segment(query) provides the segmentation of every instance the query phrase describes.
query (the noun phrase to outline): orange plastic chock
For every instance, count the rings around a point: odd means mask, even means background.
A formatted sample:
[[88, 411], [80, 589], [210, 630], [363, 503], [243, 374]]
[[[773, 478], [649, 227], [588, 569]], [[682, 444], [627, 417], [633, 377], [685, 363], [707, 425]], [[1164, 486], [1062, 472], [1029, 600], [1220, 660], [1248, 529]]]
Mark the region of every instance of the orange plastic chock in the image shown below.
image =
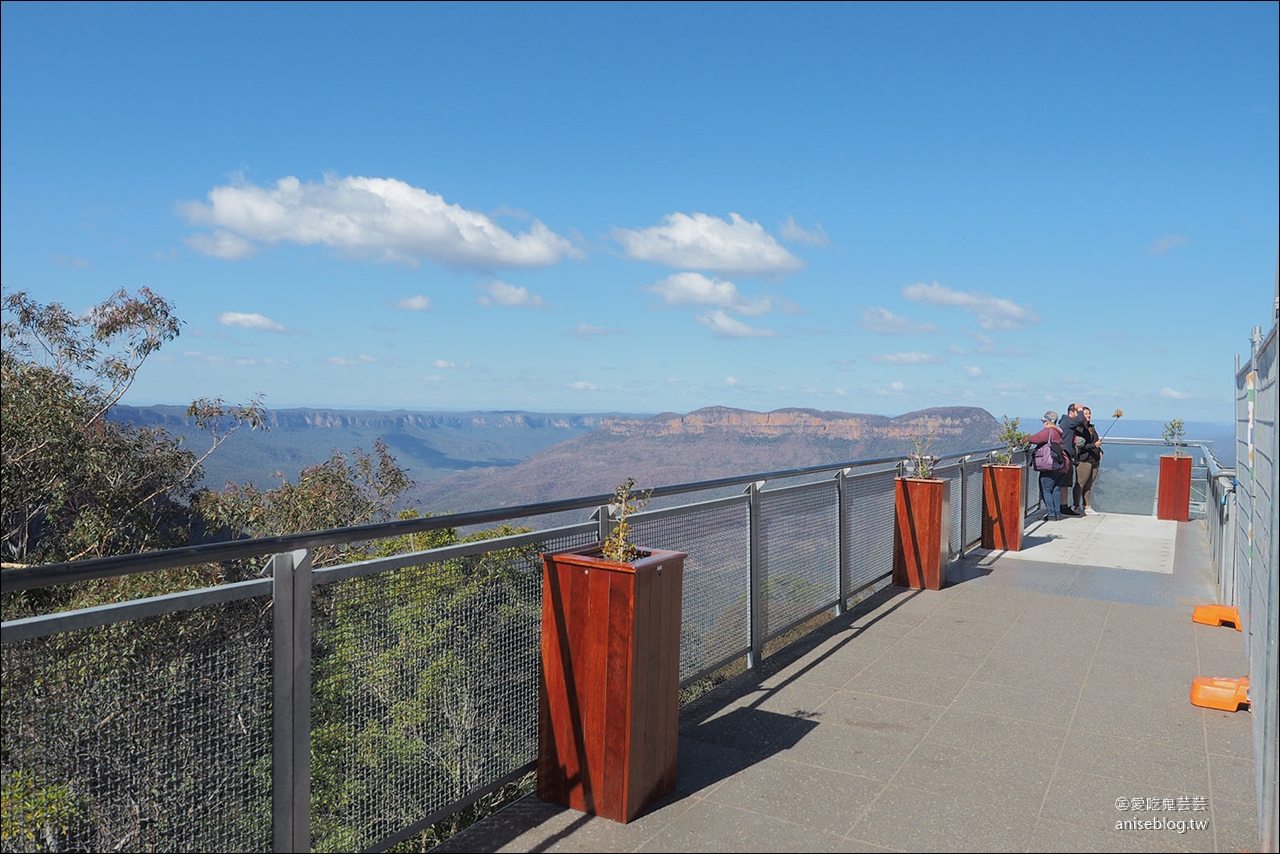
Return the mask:
[[1193, 621], [1197, 623], [1218, 626], [1229, 623], [1238, 631], [1242, 631], [1238, 608], [1233, 606], [1218, 605], [1204, 605], [1196, 606], [1193, 611]]
[[1233, 712], [1238, 711], [1241, 706], [1249, 707], [1249, 677], [1230, 678], [1216, 677], [1195, 677], [1191, 689], [1191, 701], [1193, 705]]

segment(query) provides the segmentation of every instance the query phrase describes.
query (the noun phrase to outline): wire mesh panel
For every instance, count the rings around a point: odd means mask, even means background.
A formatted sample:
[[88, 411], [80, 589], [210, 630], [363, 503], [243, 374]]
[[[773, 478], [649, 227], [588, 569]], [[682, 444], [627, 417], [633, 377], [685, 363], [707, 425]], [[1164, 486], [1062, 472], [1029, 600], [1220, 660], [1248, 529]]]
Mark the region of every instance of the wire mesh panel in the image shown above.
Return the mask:
[[3, 851], [263, 851], [271, 849], [272, 681], [271, 607], [265, 599], [257, 598], [3, 644], [2, 776], [4, 789]]
[[855, 591], [883, 577], [892, 573], [896, 469], [848, 477], [846, 481], [846, 505], [845, 518], [842, 523], [848, 545], [849, 589]]
[[784, 489], [761, 492], [760, 535], [764, 605], [763, 638], [769, 639], [799, 619], [839, 600], [839, 500], [837, 484], [832, 481]]
[[961, 504], [963, 508], [964, 537], [961, 545], [966, 549], [980, 544], [982, 537], [983, 504], [984, 500], [983, 468], [980, 461], [969, 461], [964, 464], [962, 484], [964, 500], [960, 501], [958, 496], [952, 495], [952, 502]]
[[313, 848], [318, 851], [356, 851], [373, 845], [533, 761], [537, 754], [542, 553], [583, 546], [592, 538], [578, 534], [334, 582], [317, 588], [313, 603], [313, 635], [311, 809]]
[[1251, 362], [1237, 377], [1238, 449], [1237, 453], [1239, 533], [1237, 565], [1247, 574], [1245, 599], [1240, 610], [1248, 637], [1255, 752], [1258, 757], [1256, 779], [1263, 850], [1275, 850], [1277, 839], [1277, 714], [1275, 706], [1280, 688], [1277, 659], [1277, 575], [1274, 540], [1277, 534], [1277, 510], [1275, 484], [1278, 378], [1277, 330], [1275, 326], [1252, 356]]
[[688, 506], [675, 513], [660, 511], [631, 516], [636, 542], [648, 547], [685, 552], [687, 556], [684, 564], [680, 656], [680, 680], [684, 680], [749, 649], [749, 615], [748, 604], [750, 547], [749, 510], [746, 497]]

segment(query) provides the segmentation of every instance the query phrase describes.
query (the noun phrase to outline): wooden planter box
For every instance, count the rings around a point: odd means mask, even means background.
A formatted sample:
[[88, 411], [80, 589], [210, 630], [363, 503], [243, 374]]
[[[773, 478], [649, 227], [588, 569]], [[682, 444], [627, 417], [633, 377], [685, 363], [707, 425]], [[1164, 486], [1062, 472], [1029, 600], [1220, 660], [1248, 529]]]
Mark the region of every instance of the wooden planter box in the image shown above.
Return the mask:
[[898, 586], [935, 590], [939, 590], [947, 584], [947, 567], [950, 559], [949, 544], [950, 512], [950, 481], [942, 479], [898, 478], [895, 483], [895, 509], [893, 583]]
[[1016, 465], [983, 465], [982, 470], [983, 493], [982, 548], [1015, 551], [1020, 551], [1024, 522], [1023, 467]]
[[1161, 456], [1158, 482], [1157, 519], [1189, 522], [1189, 512], [1192, 458], [1188, 456]]
[[586, 549], [544, 555], [537, 793], [543, 800], [624, 823], [636, 818], [647, 806], [674, 788], [677, 778], [678, 705], [682, 587], [684, 552], [651, 550], [631, 563], [606, 560], [597, 544]]

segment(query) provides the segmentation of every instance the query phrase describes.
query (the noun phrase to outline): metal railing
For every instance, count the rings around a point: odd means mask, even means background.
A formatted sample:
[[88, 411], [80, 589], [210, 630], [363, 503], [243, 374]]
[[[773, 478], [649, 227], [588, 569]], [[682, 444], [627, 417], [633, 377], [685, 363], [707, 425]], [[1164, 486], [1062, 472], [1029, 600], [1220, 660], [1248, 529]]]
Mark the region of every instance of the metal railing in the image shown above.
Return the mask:
[[[0, 772], [6, 791], [4, 850], [386, 850], [533, 770], [537, 746], [541, 554], [603, 540], [611, 524], [608, 495], [3, 572], [4, 592], [39, 597], [59, 586], [269, 556], [261, 578], [96, 607], [16, 619], [3, 623], [3, 754]], [[669, 504], [631, 516], [637, 543], [686, 553], [679, 677], [686, 687], [739, 660], [752, 668], [763, 658], [765, 645], [827, 611], [839, 612], [888, 583], [892, 571], [894, 479], [907, 471], [903, 459], [885, 458], [657, 488], [652, 496]], [[961, 558], [981, 541], [981, 468], [992, 448], [938, 458], [933, 475], [951, 480], [950, 554]], [[590, 509], [588, 521], [457, 541], [421, 551], [396, 552], [385, 541], [449, 528], [460, 531]], [[317, 548], [360, 543], [375, 557], [335, 566], [311, 566]], [[1039, 504], [1035, 476], [1024, 477], [1026, 510]]]
[[[3, 571], [5, 595], [48, 595], [52, 588], [267, 556], [263, 578], [9, 621], [3, 624], [3, 779], [7, 788], [4, 849], [380, 850], [402, 841], [531, 770], [535, 761], [541, 553], [586, 545], [608, 535], [610, 495], [136, 555]], [[685, 687], [739, 659], [754, 667], [767, 643], [826, 611], [841, 610], [886, 583], [892, 571], [893, 482], [906, 468], [898, 457], [656, 488], [652, 497], [678, 502], [631, 516], [637, 543], [687, 552], [679, 677]], [[310, 566], [315, 550], [336, 545], [372, 543], [445, 529], [463, 530], [595, 508], [590, 520], [323, 567]], [[981, 540], [981, 465], [993, 448], [937, 458], [935, 475], [952, 481], [950, 553], [960, 557]]]

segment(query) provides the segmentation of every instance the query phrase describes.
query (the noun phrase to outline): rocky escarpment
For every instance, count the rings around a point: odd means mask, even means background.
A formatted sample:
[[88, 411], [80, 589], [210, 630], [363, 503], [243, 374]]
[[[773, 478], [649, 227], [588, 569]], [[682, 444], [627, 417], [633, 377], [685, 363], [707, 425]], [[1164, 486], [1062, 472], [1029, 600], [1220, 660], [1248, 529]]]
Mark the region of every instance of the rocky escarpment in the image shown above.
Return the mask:
[[608, 493], [628, 475], [643, 488], [824, 465], [905, 456], [913, 450], [915, 437], [932, 433], [931, 452], [938, 455], [999, 445], [1000, 424], [985, 410], [973, 407], [943, 407], [917, 411], [895, 417], [802, 409], [759, 412], [712, 406], [686, 414], [664, 413], [648, 418], [609, 417], [593, 432], [546, 449], [515, 466], [499, 470], [477, 469], [424, 484], [418, 496], [422, 508], [430, 512], [454, 512]]

